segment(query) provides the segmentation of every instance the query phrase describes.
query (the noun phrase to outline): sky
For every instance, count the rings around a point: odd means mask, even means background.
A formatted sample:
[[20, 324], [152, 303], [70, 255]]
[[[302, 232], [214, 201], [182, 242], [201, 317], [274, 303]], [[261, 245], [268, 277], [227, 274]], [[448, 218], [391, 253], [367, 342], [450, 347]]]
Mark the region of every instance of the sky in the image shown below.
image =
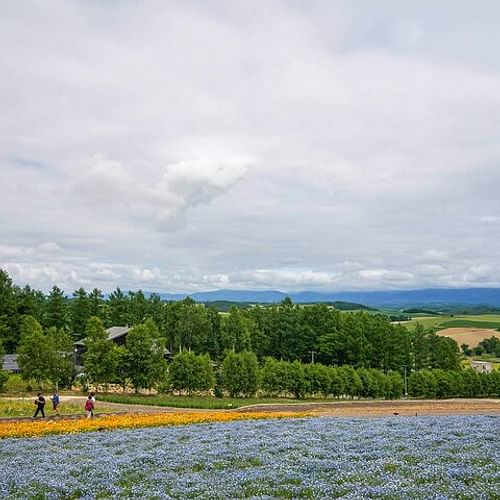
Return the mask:
[[0, 5], [0, 266], [7, 270], [15, 283], [47, 290], [55, 283], [69, 293], [80, 287], [179, 292], [219, 289], [347, 291], [456, 287], [500, 286], [500, 41], [498, 1], [284, 1], [117, 1], [3, 0]]

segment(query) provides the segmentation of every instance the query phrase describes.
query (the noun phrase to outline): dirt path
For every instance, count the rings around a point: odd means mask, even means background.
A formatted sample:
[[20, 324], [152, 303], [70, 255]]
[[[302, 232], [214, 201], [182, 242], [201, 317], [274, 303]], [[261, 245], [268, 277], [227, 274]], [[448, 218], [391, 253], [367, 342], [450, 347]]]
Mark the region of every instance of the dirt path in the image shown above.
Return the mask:
[[[177, 413], [220, 412], [313, 412], [319, 416], [357, 417], [448, 415], [500, 415], [500, 399], [451, 399], [447, 400], [411, 400], [383, 401], [342, 401], [327, 403], [265, 404], [254, 405], [228, 410], [211, 410], [126, 404], [105, 402], [97, 402], [97, 411], [99, 411], [99, 405], [106, 409], [106, 413], [99, 413], [97, 417], [112, 414]], [[82, 411], [82, 415], [71, 415], [49, 416], [45, 418], [49, 420], [74, 419], [86, 418]], [[15, 421], [31, 420], [31, 417], [1, 417], [0, 422]], [[67, 396], [64, 401], [83, 402], [87, 398], [84, 396]]]

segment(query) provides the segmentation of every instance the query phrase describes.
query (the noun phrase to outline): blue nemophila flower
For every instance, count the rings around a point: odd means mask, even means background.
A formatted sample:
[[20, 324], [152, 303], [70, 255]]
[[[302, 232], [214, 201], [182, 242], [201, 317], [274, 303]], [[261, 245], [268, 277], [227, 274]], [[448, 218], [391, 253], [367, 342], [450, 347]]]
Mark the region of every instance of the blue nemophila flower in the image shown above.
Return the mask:
[[346, 419], [330, 418], [232, 422], [191, 426], [169, 427], [0, 441], [0, 498], [105, 498], [128, 497], [169, 498], [343, 498], [348, 499], [381, 498], [433, 499], [462, 498], [488, 499], [497, 498], [500, 485], [499, 417], [465, 416], [376, 419]]

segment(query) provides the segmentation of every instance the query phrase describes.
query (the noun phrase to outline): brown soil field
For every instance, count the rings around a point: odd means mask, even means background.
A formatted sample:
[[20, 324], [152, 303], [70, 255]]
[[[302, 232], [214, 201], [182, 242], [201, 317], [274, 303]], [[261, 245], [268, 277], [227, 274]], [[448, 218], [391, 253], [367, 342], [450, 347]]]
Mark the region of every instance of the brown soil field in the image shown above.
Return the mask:
[[331, 403], [309, 403], [289, 405], [257, 405], [250, 407], [244, 407], [234, 411], [248, 412], [253, 411], [279, 411], [302, 412], [307, 411], [323, 416], [356, 417], [407, 416], [442, 415], [500, 415], [500, 399], [451, 399], [447, 400], [406, 400], [384, 401], [359, 401]]
[[454, 328], [448, 328], [437, 332], [437, 335], [449, 337], [456, 341], [458, 345], [467, 344], [472, 348], [478, 346], [481, 341], [487, 338], [494, 336], [498, 337], [500, 335], [498, 331], [493, 329], [489, 329], [465, 327], [456, 327]]

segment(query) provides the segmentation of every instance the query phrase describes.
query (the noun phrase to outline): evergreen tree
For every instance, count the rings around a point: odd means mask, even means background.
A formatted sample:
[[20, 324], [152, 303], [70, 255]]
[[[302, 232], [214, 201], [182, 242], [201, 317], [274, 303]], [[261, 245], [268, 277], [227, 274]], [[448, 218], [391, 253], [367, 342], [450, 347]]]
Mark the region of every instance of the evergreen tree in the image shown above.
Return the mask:
[[128, 299], [123, 293], [119, 287], [109, 295], [108, 304], [108, 308], [109, 322], [110, 326], [125, 326], [129, 323], [128, 314]]
[[45, 310], [44, 325], [46, 328], [55, 327], [58, 329], [67, 329], [69, 325], [69, 318], [68, 303], [63, 291], [54, 285], [46, 301]]
[[12, 281], [6, 271], [0, 269], [0, 338], [7, 352], [14, 352], [19, 342], [20, 331], [19, 328], [19, 318], [17, 310], [15, 291]]
[[85, 331], [88, 319], [92, 316], [90, 300], [86, 292], [83, 287], [81, 287], [73, 293], [73, 298], [70, 302], [71, 322], [71, 328], [74, 340], [81, 340], [85, 335]]

